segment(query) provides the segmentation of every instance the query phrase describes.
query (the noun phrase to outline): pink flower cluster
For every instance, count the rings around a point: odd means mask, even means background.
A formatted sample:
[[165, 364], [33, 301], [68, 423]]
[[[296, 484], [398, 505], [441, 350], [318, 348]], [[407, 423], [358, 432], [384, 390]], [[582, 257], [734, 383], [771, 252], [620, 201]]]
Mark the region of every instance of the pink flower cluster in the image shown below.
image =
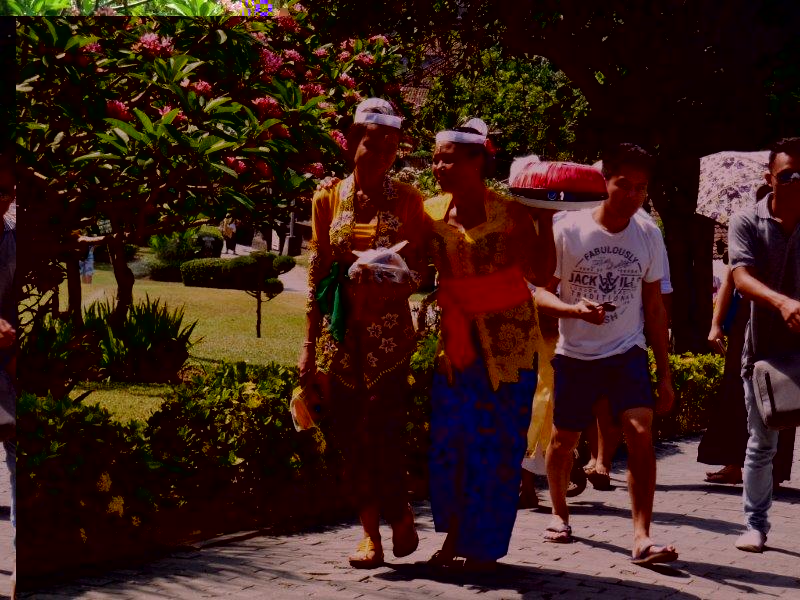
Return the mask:
[[165, 57], [169, 56], [173, 53], [174, 49], [172, 38], [168, 37], [159, 37], [156, 33], [150, 32], [142, 35], [137, 43], [133, 45], [131, 49], [135, 52], [143, 50], [148, 56], [155, 57]]
[[339, 75], [338, 81], [343, 85], [349, 89], [353, 89], [356, 85], [355, 80], [350, 75], [346, 74]]
[[324, 95], [325, 91], [322, 85], [318, 84], [310, 83], [300, 85], [300, 87], [304, 98], [309, 99], [318, 96]]
[[234, 170], [237, 174], [241, 174], [247, 171], [247, 165], [243, 161], [239, 160], [233, 156], [229, 156], [224, 157], [224, 161], [228, 167]]
[[339, 61], [343, 62], [347, 61], [351, 58], [352, 54], [350, 52], [346, 51], [342, 51], [338, 56]]
[[301, 31], [301, 27], [293, 17], [289, 16], [280, 16], [275, 19], [277, 24], [280, 29], [287, 33], [298, 33]]
[[340, 45], [340, 49], [345, 50], [352, 50], [354, 46], [355, 40], [351, 38], [342, 42]]
[[327, 49], [323, 48], [318, 48], [312, 53], [317, 57], [322, 58], [326, 57], [328, 53]]
[[261, 118], [270, 117], [277, 117], [281, 115], [282, 111], [279, 102], [274, 98], [270, 96], [266, 96], [258, 98], [252, 101], [257, 109]]
[[388, 44], [389, 41], [387, 37], [383, 35], [374, 35], [369, 38], [369, 42], [379, 42], [385, 45]]
[[288, 50], [284, 51], [284, 58], [287, 60], [292, 61], [296, 63], [300, 63], [304, 60], [302, 56], [298, 51], [293, 49]]
[[124, 121], [131, 121], [133, 117], [126, 104], [118, 100], [109, 100], [106, 104], [106, 112], [108, 117], [118, 119]]
[[315, 178], [319, 178], [323, 177], [324, 173], [324, 167], [321, 163], [317, 162], [315, 163], [309, 164], [302, 167], [302, 172], [310, 174]]
[[331, 130], [330, 135], [333, 139], [343, 150], [347, 150], [348, 146], [347, 145], [347, 141], [346, 137], [344, 133], [338, 130]]
[[265, 74], [271, 75], [279, 71], [284, 62], [284, 60], [277, 54], [266, 48], [261, 50], [260, 62]]
[[[180, 110], [175, 117], [172, 122], [176, 124], [182, 122], [186, 120], [186, 118]], [[162, 117], [174, 109], [170, 105], [166, 105], [160, 109], [159, 108], [159, 113]]]
[[362, 52], [358, 54], [355, 58], [356, 62], [363, 66], [372, 66], [375, 62], [375, 58], [370, 54]]
[[80, 51], [82, 53], [102, 53], [102, 47], [99, 42], [95, 41], [82, 47]]
[[204, 97], [209, 97], [212, 93], [212, 85], [205, 81], [201, 80], [191, 85], [191, 87], [195, 92], [197, 94]]

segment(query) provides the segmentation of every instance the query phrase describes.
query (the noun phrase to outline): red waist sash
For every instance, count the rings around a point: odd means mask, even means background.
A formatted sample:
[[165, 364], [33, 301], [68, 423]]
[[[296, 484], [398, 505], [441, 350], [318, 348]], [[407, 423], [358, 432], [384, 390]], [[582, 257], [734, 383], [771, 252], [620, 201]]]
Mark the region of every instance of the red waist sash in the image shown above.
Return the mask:
[[531, 299], [531, 294], [525, 282], [522, 270], [518, 267], [511, 267], [491, 274], [461, 278], [441, 279], [437, 293], [437, 301], [442, 310], [442, 333], [446, 354], [453, 366], [462, 370], [475, 361], [477, 357], [470, 335], [470, 322], [476, 314], [499, 312], [513, 308]]

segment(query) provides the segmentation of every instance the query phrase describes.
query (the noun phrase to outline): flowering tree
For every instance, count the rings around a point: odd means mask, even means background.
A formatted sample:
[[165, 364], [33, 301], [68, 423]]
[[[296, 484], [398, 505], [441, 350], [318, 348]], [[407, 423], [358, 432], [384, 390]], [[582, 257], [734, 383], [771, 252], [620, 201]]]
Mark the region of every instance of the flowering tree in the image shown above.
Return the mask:
[[[118, 284], [117, 315], [124, 315], [132, 299], [133, 276], [124, 259], [124, 243], [142, 244], [153, 234], [165, 234], [219, 218], [230, 210], [250, 215], [265, 225], [284, 217], [290, 202], [311, 192], [318, 177], [343, 169], [340, 149], [345, 137], [337, 128], [340, 120], [363, 97], [377, 94], [401, 102], [397, 82], [400, 67], [396, 49], [382, 35], [366, 39], [331, 40], [315, 28], [305, 12], [284, 13], [257, 19], [230, 16], [219, 19], [91, 18], [75, 21], [60, 18], [21, 20], [17, 26], [17, 136], [20, 166], [20, 195], [32, 199], [26, 215], [33, 253], [22, 273], [33, 288], [50, 289], [60, 280], [58, 264], [75, 264], [82, 242], [78, 234], [102, 222], [106, 227], [91, 243], [108, 244]], [[33, 277], [47, 272], [45, 280]]]

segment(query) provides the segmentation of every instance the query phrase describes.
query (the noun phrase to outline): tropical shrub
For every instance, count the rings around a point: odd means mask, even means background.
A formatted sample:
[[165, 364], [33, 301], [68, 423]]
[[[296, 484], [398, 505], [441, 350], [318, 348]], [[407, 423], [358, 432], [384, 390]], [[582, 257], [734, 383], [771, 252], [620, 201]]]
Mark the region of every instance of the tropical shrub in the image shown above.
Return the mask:
[[110, 301], [96, 302], [85, 309], [84, 320], [86, 328], [99, 333], [102, 355], [99, 366], [104, 375], [115, 381], [129, 381], [155, 383], [165, 383], [177, 381], [178, 373], [188, 357], [190, 348], [197, 342], [190, 339], [198, 322], [184, 324], [184, 308], [178, 308], [171, 312], [166, 304], [162, 304], [160, 299], [152, 300], [146, 299], [132, 306], [122, 324], [116, 328], [109, 327], [108, 321], [114, 307]]
[[[676, 399], [674, 408], [669, 414], [655, 417], [654, 430], [657, 438], [664, 439], [700, 431], [707, 427], [708, 421], [706, 410], [721, 384], [724, 367], [724, 357], [716, 354], [698, 354], [687, 353], [680, 355], [670, 355], [669, 359]], [[651, 378], [655, 385], [655, 362], [652, 355], [650, 350]]]
[[79, 381], [99, 379], [102, 375], [100, 365], [103, 352], [99, 344], [105, 324], [100, 327], [86, 327], [70, 318], [61, 318], [48, 313], [35, 320], [21, 340], [18, 361], [18, 374], [22, 388], [34, 394], [45, 396], [50, 393], [55, 397], [65, 397]]
[[17, 559], [20, 573], [33, 574], [49, 567], [59, 570], [83, 563], [101, 562], [111, 554], [117, 557], [140, 554], [153, 536], [153, 522], [158, 500], [148, 486], [154, 480], [152, 462], [148, 458], [144, 441], [136, 425], [125, 426], [113, 420], [108, 411], [83, 403], [83, 397], [55, 399], [51, 396], [40, 397], [25, 392], [17, 401], [17, 494], [19, 525], [25, 532], [25, 543], [17, 546]]

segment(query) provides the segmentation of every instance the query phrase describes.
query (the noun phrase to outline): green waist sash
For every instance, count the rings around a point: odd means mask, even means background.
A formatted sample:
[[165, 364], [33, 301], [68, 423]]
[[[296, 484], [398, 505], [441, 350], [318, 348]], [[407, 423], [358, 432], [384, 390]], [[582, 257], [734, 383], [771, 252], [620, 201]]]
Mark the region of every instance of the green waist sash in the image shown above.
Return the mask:
[[340, 262], [334, 262], [328, 275], [320, 281], [317, 287], [316, 298], [320, 310], [323, 315], [330, 315], [329, 332], [338, 343], [343, 341], [346, 329], [346, 310], [345, 291], [343, 286], [346, 273], [340, 278]]

